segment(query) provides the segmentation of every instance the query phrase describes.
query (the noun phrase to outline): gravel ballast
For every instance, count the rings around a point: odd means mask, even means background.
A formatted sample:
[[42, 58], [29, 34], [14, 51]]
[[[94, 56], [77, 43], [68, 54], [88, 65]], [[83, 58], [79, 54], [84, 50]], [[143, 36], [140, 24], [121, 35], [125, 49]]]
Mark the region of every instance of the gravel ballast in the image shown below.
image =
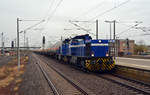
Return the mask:
[[55, 60], [53, 60], [49, 58], [39, 55], [39, 58], [42, 58], [44, 62], [45, 59], [45, 63], [46, 62], [57, 69], [58, 70], [65, 74], [67, 76], [79, 83], [81, 85], [85, 87], [90, 90], [90, 91], [95, 93], [97, 95], [134, 95], [136, 94], [132, 91], [124, 87], [121, 87], [121, 86], [106, 80], [98, 77], [93, 74], [84, 72], [80, 70], [78, 70], [71, 66], [66, 64], [63, 64]]
[[23, 80], [20, 86], [19, 91], [19, 95], [53, 95], [51, 89], [48, 85], [47, 82], [44, 77], [39, 68], [36, 64], [35, 62], [37, 61], [31, 56], [29, 58], [29, 62], [26, 66], [26, 70], [23, 76], [22, 77]]

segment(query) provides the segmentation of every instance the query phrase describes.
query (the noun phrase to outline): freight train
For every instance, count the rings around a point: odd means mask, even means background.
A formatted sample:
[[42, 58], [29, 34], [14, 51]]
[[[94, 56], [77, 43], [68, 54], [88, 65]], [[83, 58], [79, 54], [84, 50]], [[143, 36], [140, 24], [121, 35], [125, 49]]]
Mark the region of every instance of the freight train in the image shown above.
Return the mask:
[[58, 49], [53, 49], [37, 52], [41, 54], [50, 56], [56, 58], [56, 59], [64, 62], [69, 64], [73, 64], [80, 68], [82, 68], [91, 71], [111, 71], [113, 70], [115, 66], [115, 62], [112, 57], [113, 56], [109, 56], [109, 46], [110, 40], [104, 40], [100, 39], [98, 40], [92, 39], [92, 37], [88, 35], [90, 34], [86, 34], [84, 35], [75, 36], [75, 37], [69, 39], [65, 39], [65, 40], [61, 42], [61, 44]]

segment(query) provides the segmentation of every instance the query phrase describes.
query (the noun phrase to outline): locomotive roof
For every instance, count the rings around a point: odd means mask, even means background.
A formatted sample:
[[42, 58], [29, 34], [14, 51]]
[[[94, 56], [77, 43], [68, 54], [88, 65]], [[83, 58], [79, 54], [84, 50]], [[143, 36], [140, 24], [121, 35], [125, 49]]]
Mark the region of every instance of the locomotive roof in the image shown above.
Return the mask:
[[92, 39], [91, 35], [90, 37], [89, 34], [86, 34], [84, 35], [75, 36], [75, 37], [71, 39], [84, 39], [89, 38], [87, 39]]
[[63, 43], [67, 43], [71, 40], [68, 38], [64, 40]]

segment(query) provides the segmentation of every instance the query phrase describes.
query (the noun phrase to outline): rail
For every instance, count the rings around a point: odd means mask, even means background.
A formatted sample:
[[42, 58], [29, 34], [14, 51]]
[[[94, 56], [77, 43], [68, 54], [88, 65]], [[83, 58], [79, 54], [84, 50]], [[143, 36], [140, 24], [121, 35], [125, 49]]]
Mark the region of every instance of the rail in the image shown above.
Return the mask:
[[51, 86], [49, 87], [53, 89], [52, 90], [54, 94], [55, 95], [60, 95], [58, 91], [52, 82], [49, 78], [47, 74], [39, 63], [37, 62], [38, 65], [44, 76], [47, 81], [49, 86]]
[[[109, 75], [105, 75], [107, 76], [103, 75], [105, 76], [98, 74], [95, 75], [101, 78], [112, 82], [117, 84], [121, 86], [129, 89], [133, 91], [134, 92], [138, 93], [139, 94], [150, 95], [150, 91], [149, 88], [150, 90], [150, 85], [149, 84], [145, 84], [135, 80], [133, 80], [119, 76], [111, 74]], [[113, 79], [113, 76], [120, 79], [122, 80], [120, 81], [119, 82], [116, 78], [116, 81], [114, 77]], [[124, 82], [120, 82], [123, 81], [125, 81], [123, 80], [128, 81], [128, 83]], [[137, 85], [136, 86], [132, 85], [130, 85], [130, 83], [133, 84]], [[139, 86], [140, 87], [143, 88], [142, 90], [141, 88], [140, 90]], [[145, 90], [143, 90], [144, 89], [145, 88]]]
[[62, 77], [66, 80], [79, 91], [84, 95], [90, 95], [88, 93], [76, 84], [70, 79], [60, 72], [53, 67], [48, 64], [47, 59], [46, 61], [44, 60], [42, 60], [46, 62], [45, 63], [52, 69], [56, 72]]

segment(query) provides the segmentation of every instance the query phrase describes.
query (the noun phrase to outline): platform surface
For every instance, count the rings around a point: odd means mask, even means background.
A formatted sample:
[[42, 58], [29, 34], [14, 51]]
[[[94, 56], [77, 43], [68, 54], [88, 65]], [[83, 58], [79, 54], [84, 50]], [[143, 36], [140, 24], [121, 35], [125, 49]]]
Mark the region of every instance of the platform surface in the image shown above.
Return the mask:
[[121, 57], [117, 57], [116, 60], [116, 65], [126, 66], [131, 67], [133, 67], [141, 69], [150, 70], [150, 59], [143, 59], [129, 58]]

